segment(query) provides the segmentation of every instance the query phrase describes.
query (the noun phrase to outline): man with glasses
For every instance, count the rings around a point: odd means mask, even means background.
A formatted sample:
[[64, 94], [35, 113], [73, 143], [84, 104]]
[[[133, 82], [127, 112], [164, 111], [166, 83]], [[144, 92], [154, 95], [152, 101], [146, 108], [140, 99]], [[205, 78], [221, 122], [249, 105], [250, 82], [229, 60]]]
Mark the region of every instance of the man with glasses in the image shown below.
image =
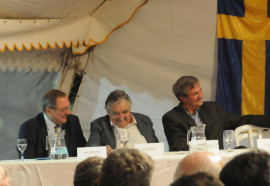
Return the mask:
[[77, 147], [84, 147], [86, 143], [85, 136], [84, 138], [79, 119], [77, 116], [71, 114], [69, 109], [70, 103], [65, 93], [58, 90], [49, 90], [44, 96], [42, 100], [42, 106], [43, 112], [38, 114], [37, 116], [23, 123], [20, 128], [19, 134], [19, 138], [23, 138], [27, 139], [27, 147], [24, 153], [24, 157], [28, 159], [37, 158], [48, 157], [48, 150], [46, 150], [46, 137], [53, 132], [57, 132], [55, 128], [61, 128], [59, 130], [65, 130], [65, 140], [68, 152], [71, 157], [77, 156]]

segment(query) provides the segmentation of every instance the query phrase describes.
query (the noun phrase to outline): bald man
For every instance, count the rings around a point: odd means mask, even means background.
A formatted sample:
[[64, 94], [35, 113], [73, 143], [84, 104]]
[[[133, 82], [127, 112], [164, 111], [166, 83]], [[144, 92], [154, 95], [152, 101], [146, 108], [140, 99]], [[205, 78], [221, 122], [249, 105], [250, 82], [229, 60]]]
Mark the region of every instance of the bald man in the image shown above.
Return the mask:
[[186, 156], [185, 158], [180, 161], [177, 168], [175, 172], [174, 179], [175, 180], [183, 176], [187, 176], [195, 174], [199, 172], [206, 172], [211, 174], [216, 177], [219, 177], [220, 170], [224, 167], [224, 163], [222, 159], [216, 154], [212, 152], [207, 152], [201, 151], [199, 152], [195, 152]]

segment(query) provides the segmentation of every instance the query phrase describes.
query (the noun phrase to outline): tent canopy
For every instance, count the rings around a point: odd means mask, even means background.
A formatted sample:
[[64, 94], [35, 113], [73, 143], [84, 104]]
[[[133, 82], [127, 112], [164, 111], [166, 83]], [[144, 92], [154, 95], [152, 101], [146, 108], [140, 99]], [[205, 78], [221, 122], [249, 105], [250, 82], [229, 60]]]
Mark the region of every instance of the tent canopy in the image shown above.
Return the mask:
[[138, 8], [147, 2], [149, 0], [83, 0], [79, 1], [73, 0], [61, 0], [57, 1], [47, 0], [39, 1], [29, 0], [25, 1], [21, 0], [12, 0], [10, 1], [0, 0], [0, 51], [3, 52], [7, 49], [11, 51], [17, 50], [21, 51], [24, 49], [30, 50], [34, 48], [37, 49], [43, 48], [44, 49], [50, 48], [76, 47], [73, 51], [75, 53], [83, 53], [90, 47], [104, 42], [113, 31], [128, 22], [132, 17]]

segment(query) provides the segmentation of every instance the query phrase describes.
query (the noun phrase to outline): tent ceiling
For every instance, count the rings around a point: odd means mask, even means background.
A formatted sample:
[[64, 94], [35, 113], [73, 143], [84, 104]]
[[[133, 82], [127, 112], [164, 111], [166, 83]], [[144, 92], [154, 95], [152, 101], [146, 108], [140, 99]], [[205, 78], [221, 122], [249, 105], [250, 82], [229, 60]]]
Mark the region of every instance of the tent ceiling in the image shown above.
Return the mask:
[[77, 53], [83, 53], [90, 47], [105, 42], [111, 33], [113, 31], [131, 20], [137, 9], [146, 3], [149, 0], [53, 0], [44, 0], [40, 1], [34, 0], [0, 0], [0, 51], [3, 52], [7, 49], [11, 51], [17, 50], [21, 51], [24, 49], [30, 50], [32, 49], [66, 47], [77, 48], [72, 52]]
[[77, 18], [83, 16], [92, 14], [95, 10], [103, 4], [107, 0], [41, 0], [4, 0], [0, 0], [0, 18], [3, 19], [48, 19], [65, 18], [69, 17], [70, 18]]

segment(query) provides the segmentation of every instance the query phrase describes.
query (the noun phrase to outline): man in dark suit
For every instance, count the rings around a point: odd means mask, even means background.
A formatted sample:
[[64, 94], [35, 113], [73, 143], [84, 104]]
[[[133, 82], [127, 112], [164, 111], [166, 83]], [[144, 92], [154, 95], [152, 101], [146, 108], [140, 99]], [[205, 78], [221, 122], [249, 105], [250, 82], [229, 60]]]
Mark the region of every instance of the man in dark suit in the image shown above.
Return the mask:
[[85, 136], [84, 138], [79, 119], [77, 116], [71, 114], [69, 110], [70, 103], [65, 93], [58, 90], [49, 90], [44, 96], [42, 100], [42, 104], [43, 112], [38, 114], [37, 116], [23, 123], [20, 128], [19, 134], [19, 138], [23, 138], [27, 139], [27, 147], [24, 153], [24, 157], [30, 159], [35, 158], [48, 157], [48, 152], [46, 149], [46, 137], [50, 134], [54, 132], [57, 125], [60, 126], [61, 130], [65, 130], [65, 136], [64, 136], [68, 152], [70, 157], [77, 156], [77, 147], [84, 147], [86, 143]]
[[88, 142], [86, 146], [106, 146], [113, 149], [117, 148], [121, 146], [121, 142], [120, 136], [128, 134], [129, 138], [128, 147], [140, 143], [153, 143], [158, 142], [155, 132], [153, 128], [153, 124], [149, 117], [145, 115], [137, 113], [131, 113], [130, 111], [132, 102], [130, 98], [124, 91], [120, 90], [115, 90], [109, 94], [105, 102], [105, 108], [107, 112], [107, 115], [99, 118], [91, 122], [90, 136]]
[[227, 112], [221, 108], [214, 102], [203, 102], [203, 93], [199, 81], [196, 77], [190, 76], [181, 76], [176, 82], [173, 86], [173, 91], [175, 95], [180, 102], [180, 104], [165, 114], [162, 118], [162, 122], [164, 127], [164, 131], [168, 142], [170, 151], [189, 150], [187, 143], [187, 131], [193, 126], [204, 124], [206, 124], [205, 133], [207, 140], [219, 140], [219, 148], [223, 150], [223, 129], [234, 129], [244, 124], [252, 124], [263, 127], [270, 127], [270, 116], [264, 115], [249, 115], [241, 116], [232, 114]]

